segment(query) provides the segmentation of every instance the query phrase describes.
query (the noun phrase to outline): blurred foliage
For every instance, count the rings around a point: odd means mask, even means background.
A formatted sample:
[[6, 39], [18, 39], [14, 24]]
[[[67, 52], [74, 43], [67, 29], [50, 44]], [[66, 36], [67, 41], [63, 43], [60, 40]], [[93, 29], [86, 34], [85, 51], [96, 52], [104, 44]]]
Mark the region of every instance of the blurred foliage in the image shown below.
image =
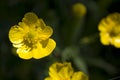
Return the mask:
[[[89, 76], [90, 80], [108, 80], [118, 76], [120, 76], [120, 68], [119, 70], [120, 64], [120, 49], [112, 46], [105, 46], [100, 43], [99, 37], [98, 24], [101, 19], [111, 13], [116, 12], [120, 12], [120, 8], [119, 10], [120, 4], [119, 6], [120, 2], [119, 0], [0, 0], [0, 12], [1, 10], [0, 17], [0, 80], [43, 80], [47, 75], [48, 77], [48, 69], [51, 64], [57, 61], [62, 61], [60, 62], [68, 61], [72, 62], [73, 67], [74, 66], [75, 70], [80, 70], [84, 72]], [[35, 12], [38, 16], [44, 20], [47, 25], [49, 25], [53, 28], [54, 32], [52, 38], [56, 41], [57, 45], [56, 49], [54, 51], [50, 56], [37, 60], [33, 59], [29, 60], [23, 60], [18, 57], [14, 52], [14, 50], [8, 38], [8, 34], [10, 27], [18, 23], [23, 17], [26, 12]], [[72, 12], [72, 5], [79, 2], [84, 4], [86, 6], [87, 10], [86, 15], [79, 18], [75, 17]]]

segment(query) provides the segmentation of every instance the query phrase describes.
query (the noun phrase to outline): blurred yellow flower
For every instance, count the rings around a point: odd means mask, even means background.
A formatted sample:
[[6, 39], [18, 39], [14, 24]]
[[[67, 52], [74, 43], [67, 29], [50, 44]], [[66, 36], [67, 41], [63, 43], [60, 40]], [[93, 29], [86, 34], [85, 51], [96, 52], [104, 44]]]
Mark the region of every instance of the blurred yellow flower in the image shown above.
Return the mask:
[[98, 28], [100, 32], [100, 40], [103, 45], [110, 45], [110, 44], [115, 46], [116, 48], [120, 48], [120, 13], [111, 13], [113, 14], [109, 14], [106, 18], [103, 18], [99, 24]]
[[80, 3], [77, 3], [73, 5], [72, 8], [73, 14], [78, 17], [81, 17], [85, 15], [87, 10], [86, 11], [86, 6], [84, 4]]
[[36, 14], [32, 12], [29, 12], [25, 14], [23, 20], [22, 18], [22, 22], [19, 22], [18, 25], [16, 25], [12, 26], [9, 32], [9, 37], [10, 41], [14, 44], [12, 45], [17, 48], [17, 54], [18, 54], [20, 58], [25, 59], [29, 59], [33, 58], [38, 59], [49, 55], [54, 49], [56, 45], [55, 41], [54, 40], [50, 38], [48, 38], [52, 35], [53, 31], [51, 27], [50, 26], [46, 26], [46, 25], [43, 21], [43, 20], [38, 18]]
[[81, 71], [75, 72], [74, 71], [71, 65], [72, 64], [67, 62], [61, 63], [55, 62], [57, 63], [52, 64], [49, 69], [49, 76], [51, 76], [44, 79], [47, 80], [88, 80], [88, 76], [86, 75], [82, 72]]

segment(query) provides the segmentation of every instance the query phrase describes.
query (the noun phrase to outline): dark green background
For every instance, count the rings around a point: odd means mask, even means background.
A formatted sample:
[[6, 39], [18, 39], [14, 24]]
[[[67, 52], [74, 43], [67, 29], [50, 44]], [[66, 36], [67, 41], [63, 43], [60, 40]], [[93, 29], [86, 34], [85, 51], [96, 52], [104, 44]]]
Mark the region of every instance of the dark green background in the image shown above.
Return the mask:
[[[109, 79], [113, 80], [112, 78], [120, 76], [120, 49], [114, 47], [110, 45], [111, 46], [105, 46], [100, 43], [99, 36], [98, 26], [99, 22], [102, 18], [106, 16], [110, 13], [116, 12], [120, 12], [120, 1], [118, 0], [0, 0], [0, 80], [43, 80], [47, 75], [48, 77], [48, 69], [51, 64], [57, 61], [68, 61], [72, 62], [75, 71], [81, 70], [84, 72], [89, 75], [90, 80], [109, 80]], [[25, 13], [27, 13], [28, 12], [35, 12], [38, 16], [44, 20], [46, 24], [51, 26], [53, 28], [54, 32], [52, 36], [52, 38], [56, 41], [57, 45], [57, 46], [53, 53], [47, 57], [41, 59], [35, 60], [36, 59], [26, 60], [20, 59], [18, 56], [13, 53], [13, 49], [11, 42], [9, 41], [8, 34], [10, 27], [16, 24], [21, 21]], [[86, 6], [87, 10], [87, 11], [86, 15], [82, 18], [76, 18], [72, 13], [72, 5], [77, 2], [81, 2], [82, 3]], [[87, 37], [87, 41], [83, 39]]]

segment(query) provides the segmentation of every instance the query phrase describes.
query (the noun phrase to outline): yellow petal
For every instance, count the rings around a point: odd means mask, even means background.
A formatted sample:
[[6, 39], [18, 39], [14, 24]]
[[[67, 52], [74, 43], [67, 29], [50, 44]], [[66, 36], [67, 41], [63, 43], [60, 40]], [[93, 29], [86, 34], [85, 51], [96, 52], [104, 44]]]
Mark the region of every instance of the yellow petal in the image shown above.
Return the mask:
[[43, 80], [56, 80], [51, 78], [52, 77], [48, 77]]
[[40, 32], [40, 39], [45, 40], [49, 38], [52, 34], [53, 32], [52, 28], [48, 26], [47, 26], [41, 31]]
[[113, 38], [112, 39], [111, 44], [115, 46], [116, 48], [120, 48], [120, 37], [115, 37]]
[[83, 73], [84, 72], [78, 71], [80, 72], [75, 72], [72, 77], [72, 80], [88, 80], [88, 76]]
[[108, 33], [100, 33], [100, 39], [101, 43], [105, 45], [109, 45], [111, 40], [111, 39]]
[[52, 80], [55, 80], [59, 79], [58, 72], [57, 66], [58, 68], [58, 66], [63, 64], [59, 63], [55, 62], [57, 63], [52, 64], [49, 69], [49, 76], [50, 76]]
[[23, 19], [21, 20], [28, 25], [32, 25], [36, 23], [38, 19], [38, 18], [36, 14], [32, 12], [29, 12], [25, 14]]
[[14, 47], [19, 48], [23, 46], [23, 43], [18, 43], [20, 44], [13, 44]]
[[102, 19], [101, 22], [100, 22], [98, 27], [99, 31], [104, 32], [111, 32], [113, 29], [115, 25], [115, 23], [109, 16], [107, 17]]
[[[70, 63], [66, 63], [66, 62], [62, 64], [61, 63], [57, 63], [57, 62], [53, 64], [49, 69], [49, 73], [50, 77], [54, 80], [58, 80], [56, 79], [61, 80], [69, 80], [71, 77], [73, 73], [73, 70]], [[63, 76], [63, 74], [64, 74], [64, 75]]]
[[46, 25], [42, 19], [38, 19], [37, 24], [36, 22], [36, 26], [38, 26], [42, 29], [43, 29], [47, 26]]
[[28, 47], [24, 45], [23, 46], [17, 49], [17, 54], [18, 54], [20, 58], [24, 59], [28, 59], [32, 58], [33, 54], [31, 51], [32, 51], [31, 48]]
[[23, 38], [26, 33], [26, 30], [24, 30], [24, 27], [22, 27], [15, 25], [16, 26], [12, 26], [9, 32], [9, 38], [11, 42], [16, 44], [21, 43], [24, 39]]
[[[70, 79], [71, 77], [71, 72], [68, 68], [67, 65], [65, 68], [65, 66], [62, 68], [61, 69], [58, 73], [58, 74], [61, 80], [62, 79]], [[70, 73], [69, 74], [69, 72], [70, 72]], [[64, 75], [63, 76], [63, 74], [64, 74]]]
[[103, 32], [107, 32], [106, 26], [108, 26], [105, 21], [105, 19], [101, 19], [103, 20], [99, 23], [98, 30]]
[[[70, 79], [73, 73], [73, 68], [72, 68], [70, 63], [63, 63], [63, 65], [61, 69], [60, 71], [59, 69], [59, 74], [58, 74], [61, 78], [65, 79], [63, 78], [67, 79]], [[64, 75], [63, 76], [63, 74], [64, 74]]]
[[114, 12], [116, 13], [110, 14], [109, 13], [108, 18], [110, 18], [112, 22], [119, 24], [120, 18], [120, 13]]
[[38, 59], [43, 58], [41, 57], [45, 57], [51, 54], [51, 53], [54, 49], [56, 45], [55, 41], [52, 39], [48, 39], [48, 41], [46, 41], [40, 44], [41, 43], [37, 43], [36, 49], [33, 50], [33, 58]]

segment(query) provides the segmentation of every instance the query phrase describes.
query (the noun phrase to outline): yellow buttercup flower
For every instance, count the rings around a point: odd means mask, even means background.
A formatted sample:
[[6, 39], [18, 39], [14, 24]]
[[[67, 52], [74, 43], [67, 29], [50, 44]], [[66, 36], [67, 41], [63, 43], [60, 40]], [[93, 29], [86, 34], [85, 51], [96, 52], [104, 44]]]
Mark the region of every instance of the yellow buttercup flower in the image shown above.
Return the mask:
[[105, 18], [103, 18], [99, 24], [98, 28], [100, 32], [100, 40], [103, 45], [110, 45], [110, 44], [115, 46], [116, 48], [120, 48], [120, 13], [113, 13], [109, 15]]
[[73, 5], [72, 8], [73, 14], [78, 17], [81, 17], [85, 15], [87, 10], [86, 11], [86, 6], [84, 4], [80, 3], [77, 3]]
[[23, 20], [22, 18], [22, 22], [19, 22], [18, 25], [16, 25], [12, 26], [9, 32], [9, 37], [10, 41], [14, 44], [12, 45], [17, 48], [17, 54], [18, 54], [20, 58], [25, 59], [29, 59], [33, 58], [38, 59], [49, 55], [54, 49], [56, 45], [55, 41], [49, 37], [52, 35], [53, 31], [51, 27], [46, 25], [43, 20], [38, 18], [36, 14], [32, 12], [29, 12], [25, 14]]
[[86, 75], [82, 72], [81, 71], [75, 72], [74, 71], [71, 65], [71, 63], [67, 62], [61, 63], [55, 62], [57, 63], [52, 64], [49, 69], [49, 77], [45, 78], [45, 80], [88, 80], [88, 76]]

